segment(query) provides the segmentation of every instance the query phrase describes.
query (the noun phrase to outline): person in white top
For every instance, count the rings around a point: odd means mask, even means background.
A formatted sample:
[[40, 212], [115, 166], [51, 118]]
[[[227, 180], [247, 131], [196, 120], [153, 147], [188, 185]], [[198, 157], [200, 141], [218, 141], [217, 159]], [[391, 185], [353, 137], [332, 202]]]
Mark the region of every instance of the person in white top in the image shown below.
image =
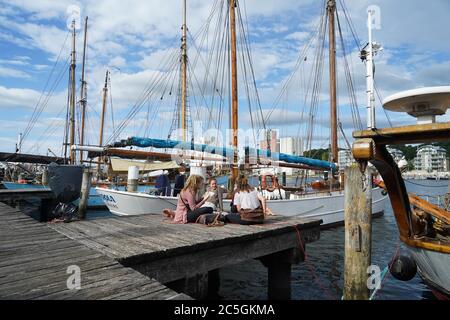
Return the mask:
[[233, 205], [235, 205], [238, 213], [231, 213], [226, 216], [227, 221], [232, 223], [247, 224], [251, 224], [241, 219], [239, 212], [242, 210], [254, 210], [260, 208], [262, 208], [264, 215], [268, 215], [272, 214], [268, 209], [266, 203], [266, 199], [259, 194], [258, 194], [257, 190], [253, 188], [249, 185], [248, 180], [245, 176], [241, 176], [237, 182], [237, 189], [234, 195], [233, 201]]

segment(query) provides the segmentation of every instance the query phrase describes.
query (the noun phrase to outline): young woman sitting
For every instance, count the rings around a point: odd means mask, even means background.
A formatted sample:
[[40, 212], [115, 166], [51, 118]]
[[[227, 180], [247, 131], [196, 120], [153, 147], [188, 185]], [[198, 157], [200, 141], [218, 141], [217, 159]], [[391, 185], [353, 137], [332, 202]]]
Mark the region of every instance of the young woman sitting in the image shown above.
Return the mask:
[[[267, 211], [266, 200], [253, 188], [249, 185], [248, 180], [245, 176], [241, 176], [237, 182], [237, 189], [234, 195], [233, 202], [237, 209], [237, 213], [231, 213], [226, 216], [226, 221], [233, 223], [244, 224], [242, 225], [258, 224], [263, 223], [264, 217]], [[261, 212], [261, 217], [253, 219], [245, 219], [246, 213], [255, 213]]]
[[186, 223], [190, 222], [195, 223], [201, 215], [206, 214], [205, 219], [214, 219], [213, 208], [209, 207], [201, 207], [209, 199], [209, 195], [207, 192], [201, 201], [197, 201], [196, 198], [197, 194], [203, 184], [203, 177], [196, 175], [191, 175], [188, 179], [185, 186], [180, 193], [178, 197], [177, 207], [175, 211], [168, 209], [163, 209], [163, 214], [167, 217], [172, 218], [174, 223]]

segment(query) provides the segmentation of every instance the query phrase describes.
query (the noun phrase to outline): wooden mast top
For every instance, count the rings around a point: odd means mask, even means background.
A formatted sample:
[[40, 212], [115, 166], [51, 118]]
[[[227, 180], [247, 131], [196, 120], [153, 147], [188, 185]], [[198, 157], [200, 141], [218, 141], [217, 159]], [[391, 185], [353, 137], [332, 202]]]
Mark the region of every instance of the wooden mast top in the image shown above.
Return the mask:
[[329, 0], [327, 4], [327, 8], [329, 24], [329, 62], [330, 84], [330, 99], [331, 143], [331, 163], [338, 163], [338, 152], [337, 129], [337, 105], [336, 82], [336, 58], [335, 35], [335, 18], [336, 4], [335, 0]]
[[187, 35], [186, 12], [186, 0], [183, 0], [183, 18], [182, 29], [181, 62], [181, 77], [182, 77], [181, 81], [182, 86], [181, 91], [181, 116], [182, 138], [183, 142], [186, 142], [187, 136], [187, 76]]
[[76, 86], [75, 80], [76, 58], [76, 24], [74, 19], [72, 22], [72, 51], [71, 55], [70, 76], [71, 81], [70, 86], [70, 113], [69, 117], [70, 129], [70, 163], [75, 165], [76, 157], [75, 153], [76, 152], [72, 151], [72, 147], [75, 143], [75, 100], [76, 92], [75, 94]]
[[232, 116], [233, 147], [234, 147], [233, 163], [232, 174], [232, 181], [235, 182], [238, 174], [237, 162], [238, 160], [238, 135], [238, 97], [237, 74], [237, 63], [236, 40], [236, 21], [235, 14], [236, 0], [229, 0], [230, 6], [229, 10], [230, 14], [230, 34], [231, 64], [231, 74]]
[[[81, 128], [80, 145], [84, 145], [85, 124], [86, 104], [87, 103], [86, 99], [86, 92], [85, 69], [86, 56], [87, 42], [87, 32], [88, 18], [87, 15], [85, 19], [84, 34], [83, 54], [82, 63], [81, 83], [80, 94], [80, 101], [82, 110], [81, 111], [82, 115], [81, 122]], [[80, 151], [80, 161], [83, 161], [83, 151]]]

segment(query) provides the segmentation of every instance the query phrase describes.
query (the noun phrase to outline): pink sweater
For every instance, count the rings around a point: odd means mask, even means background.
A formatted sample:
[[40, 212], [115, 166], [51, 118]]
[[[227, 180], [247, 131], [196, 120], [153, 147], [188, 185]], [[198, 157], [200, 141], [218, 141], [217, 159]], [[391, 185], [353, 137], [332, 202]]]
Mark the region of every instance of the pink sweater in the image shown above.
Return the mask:
[[[187, 215], [188, 211], [186, 207], [185, 203], [189, 206], [191, 210], [194, 210], [200, 207], [204, 204], [205, 200], [203, 200], [198, 203], [196, 203], [195, 199], [195, 195], [190, 190], [188, 191], [181, 191], [179, 196], [178, 198], [177, 207], [175, 212], [175, 216], [173, 221], [176, 223], [187, 223]], [[179, 198], [182, 197], [183, 201]]]

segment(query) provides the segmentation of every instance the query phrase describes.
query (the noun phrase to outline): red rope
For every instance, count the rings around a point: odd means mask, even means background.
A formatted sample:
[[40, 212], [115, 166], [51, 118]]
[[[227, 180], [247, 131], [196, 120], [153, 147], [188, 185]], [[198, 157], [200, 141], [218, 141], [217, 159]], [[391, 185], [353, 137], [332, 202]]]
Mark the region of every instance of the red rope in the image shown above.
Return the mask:
[[309, 269], [312, 274], [315, 281], [318, 285], [327, 295], [330, 299], [331, 300], [338, 300], [338, 297], [334, 294], [332, 294], [330, 290], [325, 286], [323, 284], [320, 280], [320, 278], [318, 277], [314, 267], [310, 262], [305, 251], [303, 243], [301, 236], [300, 230], [299, 230], [297, 225], [293, 225], [294, 228], [296, 232], [300, 250], [302, 251], [304, 258], [304, 260]]

